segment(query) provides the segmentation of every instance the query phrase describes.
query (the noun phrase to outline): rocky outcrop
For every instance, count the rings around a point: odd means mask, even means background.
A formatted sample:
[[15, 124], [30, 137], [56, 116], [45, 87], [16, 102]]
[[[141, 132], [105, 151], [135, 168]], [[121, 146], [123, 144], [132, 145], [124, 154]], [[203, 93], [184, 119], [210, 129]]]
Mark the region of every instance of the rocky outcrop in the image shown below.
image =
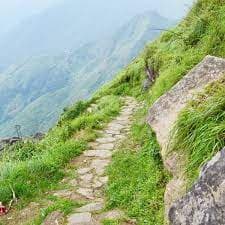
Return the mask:
[[155, 80], [158, 75], [158, 73], [153, 69], [148, 66], [147, 65], [145, 71], [146, 75], [146, 78], [143, 83], [142, 85], [142, 89], [145, 91], [147, 91], [154, 82]]
[[41, 141], [45, 136], [45, 134], [39, 132], [30, 137], [21, 138], [19, 137], [12, 137], [0, 139], [0, 151], [4, 150], [7, 146], [11, 146], [19, 142], [36, 141]]
[[172, 207], [169, 212], [169, 216], [170, 222], [174, 225], [225, 225], [225, 149], [224, 149], [220, 152], [210, 161], [202, 168], [198, 181], [196, 183], [186, 195], [180, 200], [175, 203]]
[[0, 140], [0, 151], [2, 151], [6, 146], [15, 144], [16, 143], [22, 140], [21, 138], [17, 137], [11, 137], [9, 138], [5, 138]]
[[165, 194], [165, 200], [166, 216], [168, 215], [168, 211], [173, 202], [179, 199], [182, 195], [186, 193], [186, 185], [184, 173], [183, 168], [183, 164], [185, 163], [185, 159], [182, 155], [178, 155], [174, 153], [168, 153], [168, 145], [170, 137], [170, 134], [174, 124], [178, 117], [179, 112], [183, 109], [189, 100], [193, 99], [195, 95], [203, 90], [206, 85], [213, 81], [220, 79], [225, 72], [225, 60], [217, 57], [208, 56], [193, 69], [179, 82], [168, 92], [156, 101], [149, 111], [148, 122], [155, 132], [159, 143], [161, 146], [162, 151], [161, 151], [165, 166], [173, 175], [173, 179], [168, 183]]
[[[176, 120], [179, 112], [183, 109], [188, 101], [193, 98], [194, 95], [202, 90], [207, 84], [211, 82], [219, 79], [225, 72], [225, 60], [220, 58], [210, 56], [206, 56], [206, 58], [192, 70], [179, 82], [168, 92], [156, 101], [149, 111], [148, 121], [151, 126], [156, 132], [157, 138], [162, 147], [168, 143], [168, 139], [171, 128]], [[165, 148], [162, 149], [165, 150]]]

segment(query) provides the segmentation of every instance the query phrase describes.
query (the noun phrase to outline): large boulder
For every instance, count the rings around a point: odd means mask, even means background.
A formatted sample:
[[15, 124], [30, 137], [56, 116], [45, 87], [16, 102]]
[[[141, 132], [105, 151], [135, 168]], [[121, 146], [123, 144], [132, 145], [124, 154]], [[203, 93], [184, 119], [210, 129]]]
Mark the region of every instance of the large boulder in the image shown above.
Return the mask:
[[178, 118], [180, 112], [184, 109], [186, 105], [190, 100], [194, 99], [196, 95], [204, 90], [205, 86], [211, 83], [211, 82], [219, 80], [225, 73], [225, 59], [220, 58], [211, 56], [207, 56], [186, 75], [170, 90], [158, 99], [149, 110], [148, 123], [156, 133], [157, 139], [161, 147], [161, 152], [163, 159], [165, 167], [172, 175], [174, 177], [172, 179], [167, 185], [165, 193], [165, 214], [167, 218], [169, 209], [173, 203], [186, 193], [186, 184], [185, 173], [184, 169], [186, 160], [185, 159], [185, 155], [178, 154], [174, 152], [170, 152], [168, 146], [171, 136], [171, 131], [174, 125]]
[[170, 136], [170, 132], [181, 110], [185, 107], [187, 103], [195, 97], [195, 95], [202, 91], [205, 87], [207, 85], [212, 82], [220, 79], [225, 73], [225, 59], [220, 58], [212, 56], [207, 56], [197, 65], [175, 85], [173, 88], [158, 99], [149, 110], [148, 122], [153, 129], [156, 133], [158, 141], [162, 148], [162, 152], [163, 156], [167, 154], [166, 149], [167, 151], [166, 145], [167, 146]]
[[221, 152], [217, 153], [217, 155], [202, 168], [200, 175], [198, 180], [187, 194], [173, 205], [169, 211], [169, 218], [170, 222], [174, 225], [225, 225], [225, 147]]

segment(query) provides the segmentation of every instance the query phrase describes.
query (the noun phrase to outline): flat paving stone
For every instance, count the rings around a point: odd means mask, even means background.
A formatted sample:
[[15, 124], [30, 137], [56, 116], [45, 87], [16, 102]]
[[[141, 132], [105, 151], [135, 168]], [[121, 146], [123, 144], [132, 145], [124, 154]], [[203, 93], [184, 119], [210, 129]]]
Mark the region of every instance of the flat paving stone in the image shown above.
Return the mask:
[[118, 122], [118, 123], [124, 126], [130, 125], [131, 124], [129, 120], [121, 120], [119, 121]]
[[91, 182], [94, 176], [93, 174], [87, 174], [80, 176], [80, 179], [84, 182], [88, 183]]
[[88, 182], [80, 181], [79, 183], [79, 187], [87, 189], [92, 189], [93, 183], [92, 182]]
[[124, 217], [124, 213], [122, 211], [118, 210], [113, 210], [111, 211], [110, 211], [103, 213], [99, 215], [99, 220], [101, 221], [106, 219], [113, 220], [120, 219]]
[[79, 174], [82, 175], [91, 171], [92, 169], [88, 167], [86, 168], [81, 168], [77, 170], [78, 175]]
[[97, 160], [93, 160], [91, 164], [91, 167], [95, 169], [97, 174], [101, 176], [102, 175], [104, 174], [105, 170], [106, 167], [110, 164], [110, 160], [96, 159]]
[[68, 225], [90, 225], [94, 224], [93, 221], [94, 223], [91, 213], [85, 212], [87, 213], [76, 213], [72, 215], [68, 218]]
[[72, 187], [76, 187], [78, 184], [77, 179], [73, 179], [69, 181], [69, 183]]
[[113, 150], [115, 146], [115, 144], [113, 143], [109, 143], [107, 144], [101, 144], [96, 147], [98, 151], [99, 150]]
[[57, 190], [54, 194], [53, 192], [53, 196], [64, 199], [75, 200], [81, 199], [80, 198], [80, 197], [75, 191], [67, 190], [62, 190], [58, 191]]
[[92, 185], [93, 188], [95, 189], [99, 189], [99, 188], [103, 187], [104, 184], [101, 182], [97, 180], [95, 180]]
[[115, 130], [121, 130], [124, 126], [118, 123], [114, 123], [116, 124], [110, 124], [108, 127], [108, 129]]
[[128, 116], [122, 115], [118, 117], [117, 116], [116, 121], [129, 121], [130, 117]]
[[64, 217], [63, 213], [62, 213], [59, 211], [55, 211], [51, 213], [46, 217], [46, 218], [42, 224], [43, 225], [58, 225], [62, 223], [63, 221], [63, 215]]
[[110, 158], [112, 156], [112, 152], [108, 150], [88, 150], [90, 151], [86, 151], [85, 150], [84, 155], [88, 157], [93, 157], [106, 158]]
[[76, 210], [78, 212], [96, 212], [101, 210], [105, 207], [104, 206], [103, 202], [92, 202], [94, 203], [90, 203], [81, 207]]
[[53, 193], [53, 196], [61, 198], [68, 198], [74, 193], [70, 190], [58, 190], [60, 191], [55, 191], [57, 192]]
[[105, 177], [99, 177], [99, 181], [104, 184], [107, 184], [109, 179], [109, 177], [107, 176], [103, 176]]
[[111, 137], [104, 137], [96, 139], [96, 143], [97, 142], [101, 144], [104, 144], [111, 143], [115, 142], [115, 138]]
[[77, 193], [83, 196], [88, 199], [94, 199], [94, 196], [93, 189], [89, 188], [79, 188], [77, 191]]
[[118, 135], [120, 134], [120, 131], [118, 130], [113, 130], [109, 129], [105, 131], [107, 134]]

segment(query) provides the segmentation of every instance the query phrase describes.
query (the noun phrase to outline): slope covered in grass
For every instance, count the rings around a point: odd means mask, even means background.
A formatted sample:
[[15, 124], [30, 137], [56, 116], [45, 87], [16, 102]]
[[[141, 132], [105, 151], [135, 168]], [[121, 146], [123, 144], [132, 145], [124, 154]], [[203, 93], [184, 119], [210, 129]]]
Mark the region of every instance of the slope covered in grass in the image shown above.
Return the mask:
[[[132, 95], [147, 102], [150, 106], [162, 95], [175, 85], [186, 74], [208, 54], [220, 57], [225, 57], [225, 28], [224, 24], [225, 14], [225, 2], [218, 0], [199, 0], [192, 9], [185, 19], [173, 30], [166, 32], [158, 39], [154, 42], [149, 44], [141, 55], [137, 58], [125, 69], [121, 72], [115, 80], [101, 91], [102, 95], [111, 92], [120, 95]], [[188, 162], [186, 165], [186, 169], [190, 184], [195, 180], [201, 166], [204, 162], [212, 157], [225, 144], [224, 131], [224, 80], [207, 88], [206, 93], [195, 102], [189, 104], [178, 120], [174, 140], [175, 148], [171, 149], [185, 151], [188, 156]], [[153, 160], [152, 155], [146, 154], [142, 160], [140, 160], [141, 153], [135, 151], [140, 149], [138, 144], [133, 146], [128, 144], [133, 142], [136, 143], [135, 137], [131, 137], [127, 144], [129, 147], [123, 146], [120, 153], [116, 154], [113, 164], [109, 172], [111, 176], [108, 193], [109, 207], [121, 207], [127, 211], [130, 215], [138, 219], [139, 222], [144, 221], [148, 221], [144, 224], [154, 224], [160, 223], [163, 216], [163, 209], [159, 206], [158, 210], [149, 212], [149, 208], [145, 205], [148, 199], [151, 203], [151, 195], [156, 197], [158, 204], [162, 203], [163, 199], [160, 200], [160, 193], [156, 194], [155, 189], [147, 191], [139, 187], [144, 184], [139, 180], [146, 176], [145, 163]], [[146, 94], [140, 88], [146, 75], [145, 70], [147, 66], [155, 69], [159, 75], [155, 82]], [[149, 144], [155, 142], [154, 136], [148, 135], [149, 139], [144, 140]], [[140, 204], [150, 214], [141, 213]], [[157, 184], [157, 180], [149, 177], [153, 174], [149, 171], [149, 176], [146, 182], [150, 179]], [[140, 199], [146, 192], [149, 197], [146, 199]], [[152, 151], [153, 146], [149, 146], [147, 150], [149, 154]], [[143, 167], [145, 171], [139, 170], [140, 163]], [[139, 185], [135, 185], [135, 181], [140, 181]], [[161, 191], [165, 190], [165, 186], [161, 186]], [[130, 179], [128, 182], [128, 175]]]
[[[12, 197], [11, 189], [14, 190], [18, 198], [26, 199], [30, 199], [39, 193], [54, 186], [63, 176], [63, 172], [62, 170], [71, 159], [77, 156], [86, 148], [87, 142], [93, 140], [96, 136], [95, 129], [101, 129], [111, 118], [119, 113], [121, 104], [121, 99], [117, 96], [105, 96], [100, 99], [96, 99], [92, 101], [84, 103], [78, 103], [66, 112], [57, 126], [49, 132], [46, 138], [39, 143], [31, 143], [19, 144], [5, 150], [0, 159], [0, 194], [2, 202], [8, 202]], [[97, 104], [97, 109], [93, 112], [87, 112], [86, 109], [92, 103]]]

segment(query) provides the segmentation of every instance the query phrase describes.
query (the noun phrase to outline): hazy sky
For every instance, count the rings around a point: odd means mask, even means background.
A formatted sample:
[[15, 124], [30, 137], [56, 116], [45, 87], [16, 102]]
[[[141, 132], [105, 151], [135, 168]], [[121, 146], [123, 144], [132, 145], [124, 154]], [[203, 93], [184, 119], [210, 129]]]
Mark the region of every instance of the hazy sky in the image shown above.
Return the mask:
[[34, 14], [35, 14], [39, 13], [47, 8], [52, 6], [63, 0], [0, 0], [0, 26], [3, 31], [10, 29], [18, 23]]
[[[62, 3], [69, 0], [6, 0], [0, 0], [0, 26], [1, 32], [5, 31], [11, 28], [26, 18], [32, 15], [40, 12], [44, 10], [49, 7], [53, 7], [56, 4]], [[188, 8], [188, 4], [190, 6], [194, 0], [129, 0], [129, 6], [128, 10], [132, 12], [138, 14], [150, 10], [156, 10], [163, 15], [175, 18], [183, 16]], [[112, 0], [118, 2], [118, 4], [124, 4], [128, 2], [127, 0]], [[91, 0], [96, 2], [100, 0], [98, 0]], [[111, 0], [104, 0], [109, 1], [109, 5]], [[73, 1], [79, 1], [75, 0]]]

